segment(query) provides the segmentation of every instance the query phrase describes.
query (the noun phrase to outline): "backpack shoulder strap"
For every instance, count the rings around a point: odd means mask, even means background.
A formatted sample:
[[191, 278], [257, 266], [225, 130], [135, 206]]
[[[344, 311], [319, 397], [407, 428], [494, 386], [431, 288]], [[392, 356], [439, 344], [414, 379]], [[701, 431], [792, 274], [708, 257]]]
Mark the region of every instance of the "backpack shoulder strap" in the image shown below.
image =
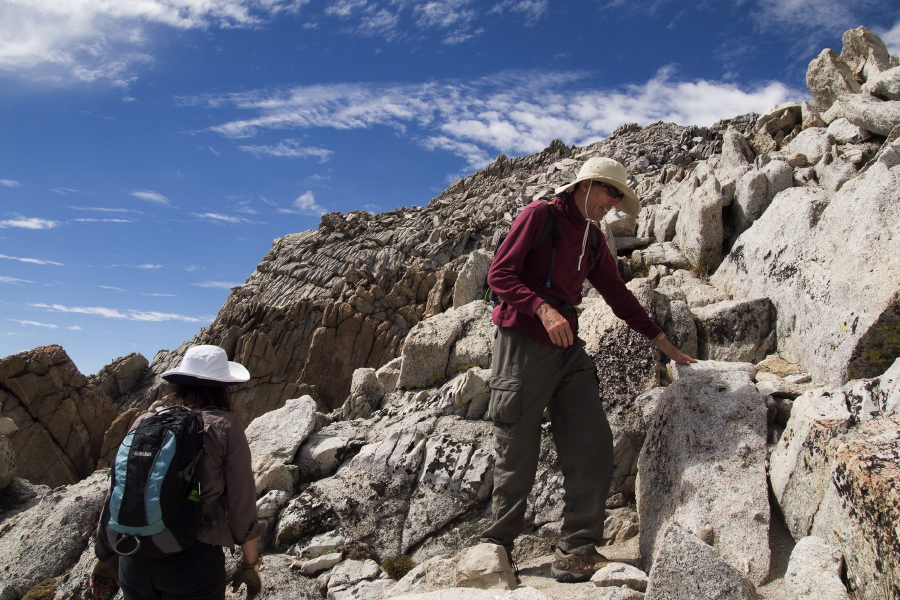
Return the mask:
[[595, 265], [599, 258], [600, 253], [601, 231], [598, 225], [592, 224], [590, 229], [591, 251], [591, 256], [589, 270]]
[[541, 233], [532, 245], [531, 250], [535, 249], [544, 243], [549, 236], [551, 237], [552, 245], [555, 250], [559, 238], [561, 237], [556, 227], [557, 208], [550, 198], [541, 196], [540, 200], [546, 204], [548, 208], [548, 213], [543, 226]]
[[553, 201], [547, 197], [541, 197], [540, 200], [547, 204], [548, 210], [548, 214], [541, 234], [532, 246], [532, 250], [545, 242], [548, 236], [551, 238], [552, 249], [551, 262], [547, 278], [544, 287], [551, 288], [551, 282], [554, 269], [557, 246], [557, 242], [561, 237], [556, 226], [557, 211], [557, 207]]

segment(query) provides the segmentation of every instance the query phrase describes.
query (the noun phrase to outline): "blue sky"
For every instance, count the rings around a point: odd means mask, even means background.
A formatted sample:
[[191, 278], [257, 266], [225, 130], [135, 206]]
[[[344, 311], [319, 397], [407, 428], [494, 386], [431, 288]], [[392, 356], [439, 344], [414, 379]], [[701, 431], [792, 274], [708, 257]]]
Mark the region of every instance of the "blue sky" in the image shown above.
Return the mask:
[[709, 1], [692, 5], [672, 0], [432, 0], [0, 0], [0, 357], [50, 343], [61, 344], [86, 375], [132, 351], [152, 359], [158, 349], [172, 349], [210, 323], [232, 288], [246, 280], [277, 237], [316, 228], [323, 212], [380, 211], [425, 204], [459, 176], [476, 171], [502, 153], [511, 156], [538, 152], [555, 138], [577, 145], [599, 140], [623, 123], [664, 121], [703, 125], [786, 101], [806, 100], [805, 68], [824, 46], [840, 51], [842, 32], [862, 24], [877, 32], [896, 54], [900, 49], [900, 14], [894, 1], [780, 0]]

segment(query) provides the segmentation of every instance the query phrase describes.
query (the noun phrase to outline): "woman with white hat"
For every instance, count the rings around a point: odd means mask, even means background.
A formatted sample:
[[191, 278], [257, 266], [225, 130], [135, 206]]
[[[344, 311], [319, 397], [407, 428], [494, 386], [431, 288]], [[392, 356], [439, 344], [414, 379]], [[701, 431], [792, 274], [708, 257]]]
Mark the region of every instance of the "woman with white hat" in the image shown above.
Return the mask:
[[[204, 447], [194, 472], [194, 479], [198, 482], [203, 518], [196, 542], [180, 552], [164, 558], [152, 559], [117, 555], [104, 534], [96, 535], [96, 552], [99, 559], [90, 580], [92, 593], [99, 598], [104, 597], [117, 579], [126, 600], [163, 600], [172, 598], [206, 600], [222, 600], [225, 594], [226, 574], [223, 547], [233, 550], [237, 544], [242, 548], [242, 563], [232, 582], [235, 592], [242, 583], [247, 585], [247, 600], [255, 600], [261, 593], [261, 583], [258, 571], [261, 562], [256, 542], [264, 527], [257, 521], [255, 484], [252, 470], [250, 449], [242, 425], [231, 412], [228, 387], [248, 381], [251, 375], [243, 365], [228, 360], [223, 348], [211, 345], [198, 345], [188, 349], [179, 366], [162, 373], [161, 377], [172, 385], [172, 391], [163, 400], [163, 406], [183, 406], [199, 412], [202, 422]], [[138, 418], [132, 426], [132, 431], [155, 411], [151, 410]]]

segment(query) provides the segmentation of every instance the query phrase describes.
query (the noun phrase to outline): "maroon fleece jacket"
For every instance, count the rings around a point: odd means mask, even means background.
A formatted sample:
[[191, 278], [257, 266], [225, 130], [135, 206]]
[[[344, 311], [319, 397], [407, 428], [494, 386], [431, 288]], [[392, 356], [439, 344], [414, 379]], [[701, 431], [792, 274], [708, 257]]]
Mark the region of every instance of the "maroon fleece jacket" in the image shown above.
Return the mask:
[[[503, 301], [491, 312], [494, 325], [519, 330], [538, 342], [555, 347], [541, 322], [533, 313], [544, 300], [539, 295], [549, 296], [575, 306], [581, 303], [583, 282], [587, 279], [601, 295], [616, 316], [624, 321], [635, 331], [651, 339], [662, 331], [626, 286], [619, 273], [615, 259], [610, 252], [603, 234], [599, 234], [599, 258], [589, 271], [591, 259], [590, 235], [587, 240], [583, 258], [579, 262], [586, 223], [570, 194], [553, 200], [557, 207], [556, 227], [561, 237], [558, 241], [549, 288], [544, 286], [550, 273], [553, 249], [550, 235], [538, 248], [529, 251], [542, 232], [549, 210], [547, 203], [537, 200], [526, 206], [513, 223], [506, 239], [498, 250], [492, 262], [488, 276], [488, 283]], [[577, 317], [570, 315], [568, 320], [575, 331]]]

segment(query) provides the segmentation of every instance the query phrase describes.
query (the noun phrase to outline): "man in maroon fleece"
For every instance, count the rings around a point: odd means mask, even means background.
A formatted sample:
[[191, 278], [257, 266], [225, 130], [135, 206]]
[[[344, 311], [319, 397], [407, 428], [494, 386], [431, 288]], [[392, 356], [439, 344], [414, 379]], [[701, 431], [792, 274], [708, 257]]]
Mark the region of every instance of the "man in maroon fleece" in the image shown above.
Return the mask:
[[601, 403], [595, 365], [584, 349], [585, 342], [577, 337], [577, 316], [573, 307], [580, 304], [583, 282], [587, 278], [619, 318], [655, 343], [663, 353], [680, 364], [696, 362], [673, 345], [625, 285], [601, 232], [597, 231], [599, 256], [593, 261], [590, 228], [615, 206], [636, 217], [641, 202], [627, 183], [627, 172], [619, 162], [606, 158], [592, 158], [584, 164], [574, 182], [557, 189], [555, 229], [559, 233], [554, 246], [552, 233], [539, 246], [531, 248], [542, 234], [550, 209], [546, 202], [534, 201], [517, 217], [491, 265], [487, 281], [502, 301], [491, 313], [496, 329], [492, 368], [490, 414], [495, 426], [496, 456], [493, 495], [493, 524], [480, 535], [481, 541], [503, 545], [509, 553], [524, 524], [527, 497], [534, 483], [540, 445], [541, 423], [545, 409], [549, 409], [554, 440], [564, 478], [564, 508], [562, 528], [551, 571], [556, 580], [570, 582], [584, 581], [607, 562], [594, 548], [602, 543], [605, 503], [613, 471], [612, 434]]

